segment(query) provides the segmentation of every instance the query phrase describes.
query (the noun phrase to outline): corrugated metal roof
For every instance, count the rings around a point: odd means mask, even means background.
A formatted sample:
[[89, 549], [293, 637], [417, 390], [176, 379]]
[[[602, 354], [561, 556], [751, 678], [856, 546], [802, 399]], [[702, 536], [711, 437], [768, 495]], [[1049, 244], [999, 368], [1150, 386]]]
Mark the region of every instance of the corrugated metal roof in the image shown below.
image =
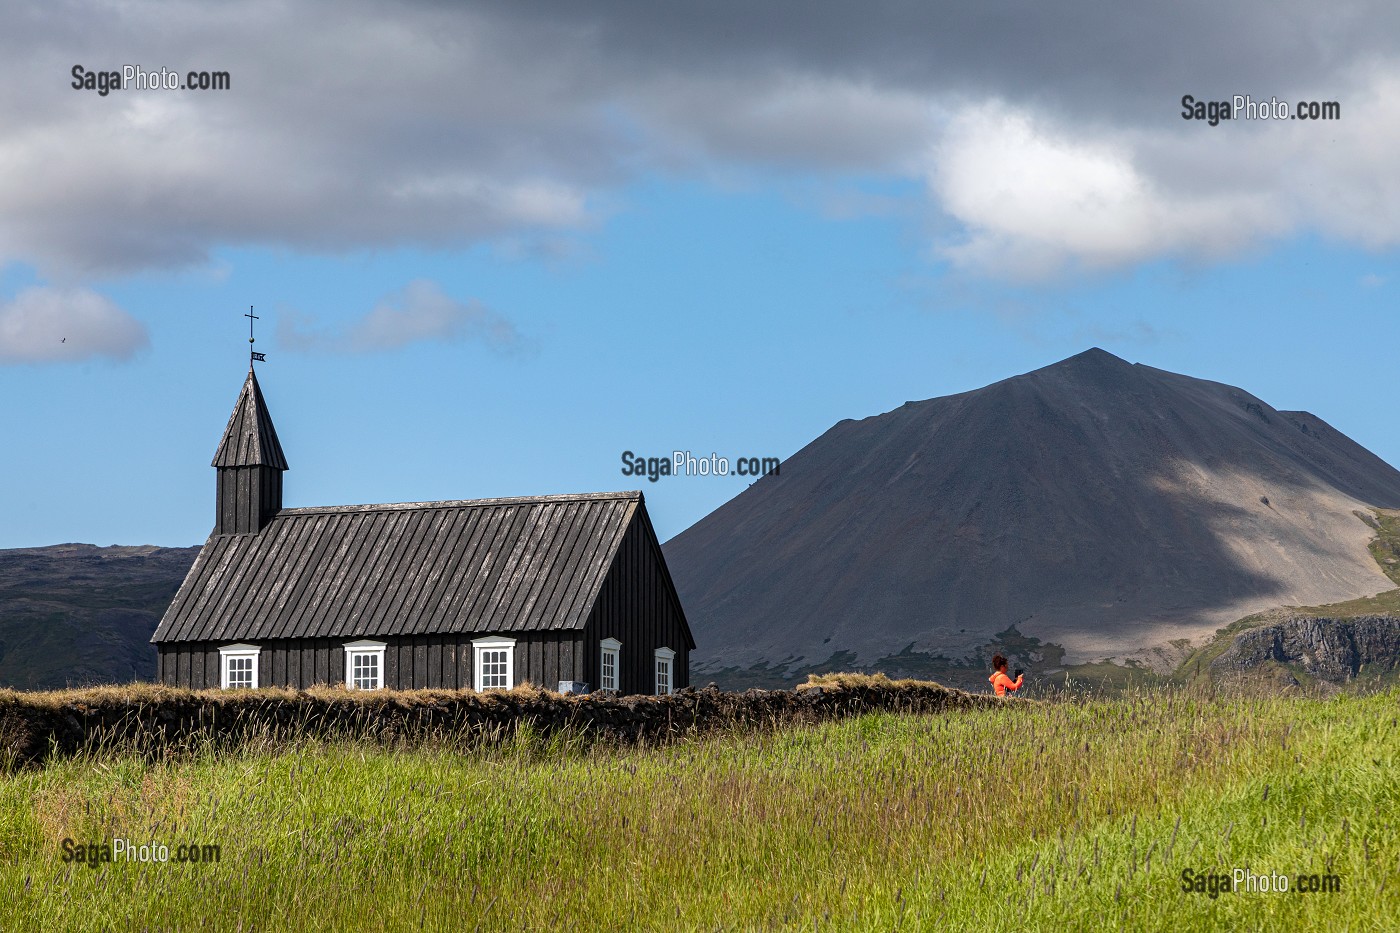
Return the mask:
[[561, 496], [284, 509], [257, 535], [211, 535], [153, 637], [154, 642], [319, 638], [582, 629], [625, 532], [643, 502], [640, 491]]
[[280, 470], [289, 469], [254, 372], [250, 365], [250, 370], [212, 463], [216, 467], [238, 467], [264, 465]]

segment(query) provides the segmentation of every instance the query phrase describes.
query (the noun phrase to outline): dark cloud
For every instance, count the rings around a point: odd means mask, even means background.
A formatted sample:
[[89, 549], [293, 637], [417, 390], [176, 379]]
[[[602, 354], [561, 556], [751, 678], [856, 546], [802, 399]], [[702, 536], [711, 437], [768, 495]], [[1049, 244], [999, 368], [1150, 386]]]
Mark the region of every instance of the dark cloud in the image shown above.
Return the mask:
[[[1390, 4], [1116, 4], [849, 2], [577, 3], [229, 3], [186, 7], [139, 0], [118, 6], [74, 2], [7, 8], [0, 19], [0, 261], [26, 261], [55, 276], [201, 264], [216, 245], [248, 244], [327, 252], [398, 246], [454, 247], [479, 242], [552, 242], [587, 225], [610, 195], [643, 174], [661, 172], [707, 177], [742, 172], [881, 174], [927, 180], [930, 205], [961, 228], [941, 255], [968, 268], [1030, 275], [1069, 264], [1093, 267], [1183, 251], [1223, 255], [1245, 243], [1310, 227], [1377, 247], [1400, 241], [1400, 185], [1394, 175], [1400, 9]], [[1240, 94], [1341, 100], [1346, 109], [1339, 125], [1206, 127], [1179, 119], [1180, 96]], [[68, 87], [73, 67], [227, 70], [233, 87], [225, 92], [121, 91], [104, 96]], [[1068, 182], [999, 176], [1025, 168], [1027, 152], [1066, 167]]]
[[554, 0], [511, 6], [512, 15], [575, 28], [592, 38], [605, 59], [643, 74], [734, 75], [757, 80], [764, 75], [815, 74], [927, 95], [991, 96], [1119, 122], [1152, 120], [1182, 94], [1291, 93], [1325, 82], [1356, 62], [1393, 57], [1400, 34], [1400, 8], [1385, 2], [1299, 3], [1222, 3], [1209, 0], [1129, 5], [1113, 0], [1089, 0], [1052, 4], [1028, 0], [976, 3], [905, 0], [787, 0], [765, 3], [729, 0], [690, 5]]

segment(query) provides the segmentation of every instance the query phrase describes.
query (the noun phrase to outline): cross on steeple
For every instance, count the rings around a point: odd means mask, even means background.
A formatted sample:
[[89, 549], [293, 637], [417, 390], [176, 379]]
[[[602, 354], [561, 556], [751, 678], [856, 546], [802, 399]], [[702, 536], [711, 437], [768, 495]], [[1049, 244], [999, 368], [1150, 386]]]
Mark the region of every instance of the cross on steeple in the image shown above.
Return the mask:
[[254, 332], [254, 322], [260, 318], [253, 313], [253, 306], [250, 304], [250, 311], [244, 316], [250, 319], [250, 335], [249, 340], [250, 346], [250, 371], [254, 361], [265, 361], [265, 354], [259, 353], [251, 350], [251, 345], [255, 343]]

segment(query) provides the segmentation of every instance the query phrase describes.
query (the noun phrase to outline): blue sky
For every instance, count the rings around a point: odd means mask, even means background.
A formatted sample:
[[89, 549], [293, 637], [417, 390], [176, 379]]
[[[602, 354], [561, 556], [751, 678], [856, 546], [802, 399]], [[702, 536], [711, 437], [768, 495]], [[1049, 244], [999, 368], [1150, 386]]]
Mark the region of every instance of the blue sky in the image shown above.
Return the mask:
[[[319, 3], [258, 8], [283, 28], [251, 28], [231, 13], [135, 3], [0, 16], [0, 279], [0, 372], [6, 452], [0, 494], [0, 548], [71, 542], [184, 545], [202, 542], [212, 522], [214, 450], [247, 368], [246, 307], [259, 313], [260, 379], [290, 463], [285, 504], [318, 505], [644, 488], [660, 537], [670, 538], [743, 489], [743, 478], [678, 477], [652, 483], [621, 475], [619, 453], [788, 456], [837, 421], [980, 386], [1099, 345], [1129, 360], [1238, 385], [1278, 407], [1310, 409], [1393, 464], [1400, 461], [1389, 388], [1400, 236], [1400, 59], [1377, 38], [1387, 8], [1357, 5], [1353, 34], [1320, 17], [1302, 25], [1327, 37], [1278, 64], [1277, 36], [1254, 35], [1245, 46], [1182, 45], [1195, 70], [1131, 49], [1110, 52], [1073, 22], [1035, 46], [979, 20], [949, 24], [925, 48], [898, 40], [915, 27], [902, 4], [852, 24], [850, 6], [811, 4], [803, 30], [764, 41], [746, 5], [713, 4], [697, 25], [644, 17], [628, 3], [513, 17], [490, 8], [351, 4], [331, 28]], [[1344, 118], [1335, 124], [1197, 124], [1180, 118], [1180, 95], [1197, 88], [1214, 97], [1244, 86], [1283, 97], [1340, 99]], [[231, 90], [89, 92], [68, 87], [73, 62], [126, 62], [229, 69]]]

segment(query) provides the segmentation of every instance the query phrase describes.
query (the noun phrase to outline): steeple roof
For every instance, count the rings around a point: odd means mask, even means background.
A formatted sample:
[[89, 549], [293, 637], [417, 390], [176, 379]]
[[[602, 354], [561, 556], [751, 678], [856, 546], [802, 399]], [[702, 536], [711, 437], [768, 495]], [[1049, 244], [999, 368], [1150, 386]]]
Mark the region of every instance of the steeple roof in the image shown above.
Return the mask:
[[266, 466], [279, 470], [287, 470], [288, 466], [254, 371], [250, 365], [250, 370], [212, 463], [214, 467]]

